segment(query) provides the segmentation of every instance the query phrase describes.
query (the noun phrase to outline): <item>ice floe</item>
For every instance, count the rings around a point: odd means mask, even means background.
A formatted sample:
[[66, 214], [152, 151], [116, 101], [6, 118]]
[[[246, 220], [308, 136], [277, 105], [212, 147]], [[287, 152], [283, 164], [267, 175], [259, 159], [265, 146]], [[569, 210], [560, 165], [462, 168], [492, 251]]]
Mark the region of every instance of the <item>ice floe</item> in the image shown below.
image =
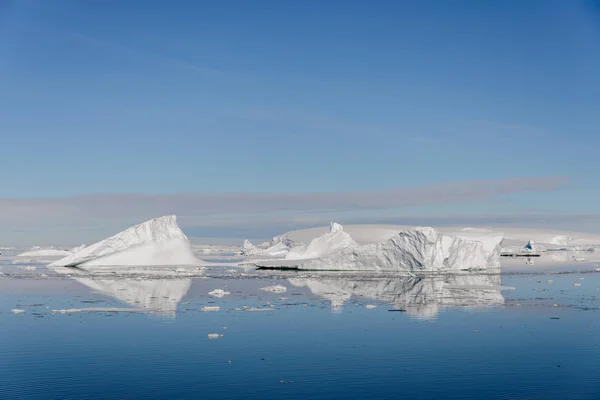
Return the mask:
[[209, 296], [220, 298], [231, 294], [231, 293], [222, 289], [216, 289], [209, 292], [208, 293]]
[[278, 293], [283, 293], [287, 291], [287, 289], [285, 286], [281, 285], [272, 285], [274, 286], [269, 286], [261, 288], [260, 290], [267, 292]]

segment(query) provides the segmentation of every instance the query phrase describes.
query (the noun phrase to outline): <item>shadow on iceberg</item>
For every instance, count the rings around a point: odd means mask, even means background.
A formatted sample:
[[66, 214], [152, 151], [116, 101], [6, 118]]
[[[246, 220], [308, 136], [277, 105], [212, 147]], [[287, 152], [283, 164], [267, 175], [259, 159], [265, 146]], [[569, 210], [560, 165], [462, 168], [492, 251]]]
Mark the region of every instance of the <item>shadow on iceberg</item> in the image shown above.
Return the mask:
[[504, 305], [505, 300], [501, 292], [501, 280], [500, 275], [429, 275], [427, 276], [411, 276], [381, 279], [376, 277], [356, 278], [346, 278], [342, 276], [331, 278], [290, 278], [289, 282], [293, 285], [299, 287], [306, 287], [314, 294], [330, 301], [333, 313], [341, 311], [345, 303], [353, 297], [360, 297], [388, 304], [395, 308], [407, 312], [410, 316], [420, 319], [436, 319], [442, 307], [488, 307]]

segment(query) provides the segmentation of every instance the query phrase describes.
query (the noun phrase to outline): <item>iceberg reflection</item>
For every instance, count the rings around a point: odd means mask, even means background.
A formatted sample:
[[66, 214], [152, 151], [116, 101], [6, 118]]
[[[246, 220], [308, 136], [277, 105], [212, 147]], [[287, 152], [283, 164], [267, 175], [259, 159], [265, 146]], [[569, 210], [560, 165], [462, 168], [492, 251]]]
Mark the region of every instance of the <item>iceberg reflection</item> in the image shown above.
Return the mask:
[[101, 269], [103, 276], [98, 276], [98, 271], [91, 272], [75, 268], [55, 267], [51, 269], [62, 274], [68, 275], [74, 280], [88, 287], [94, 291], [110, 297], [139, 309], [143, 309], [163, 315], [174, 317], [179, 303], [186, 294], [191, 286], [192, 280], [188, 278], [167, 278], [163, 275], [159, 278], [151, 279], [156, 275], [170, 271], [154, 270], [143, 271], [135, 269], [136, 277], [111, 276], [105, 277], [110, 273], [110, 269]]
[[432, 276], [418, 276], [387, 278], [383, 279], [375, 277], [360, 278], [356, 277], [348, 278], [341, 276], [333, 278], [316, 279], [312, 278], [291, 278], [287, 280], [296, 287], [306, 287], [314, 294], [330, 301], [333, 312], [339, 312], [347, 301], [353, 296], [366, 298], [389, 304], [396, 308], [405, 310], [410, 316], [421, 319], [435, 319], [443, 307], [487, 307], [503, 305], [505, 300], [501, 292], [501, 280], [500, 275], [436, 275]]
[[81, 278], [73, 278], [78, 282], [96, 291], [138, 308], [142, 308], [165, 315], [175, 316], [178, 304], [187, 293], [191, 285], [191, 279], [156, 279], [152, 280], [132, 279], [103, 279]]

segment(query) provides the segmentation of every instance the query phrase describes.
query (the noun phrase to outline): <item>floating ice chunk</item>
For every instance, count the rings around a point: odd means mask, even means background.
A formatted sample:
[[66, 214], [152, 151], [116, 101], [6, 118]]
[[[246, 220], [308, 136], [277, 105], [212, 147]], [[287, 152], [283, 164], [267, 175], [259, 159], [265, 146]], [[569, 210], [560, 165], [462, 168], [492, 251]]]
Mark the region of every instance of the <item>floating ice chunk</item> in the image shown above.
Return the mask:
[[269, 286], [261, 288], [260, 290], [267, 292], [278, 293], [283, 293], [287, 291], [287, 289], [285, 286], [279, 285], [272, 285], [274, 286]]
[[365, 308], [368, 309], [373, 309], [378, 307], [377, 305], [369, 304], [365, 305]]
[[256, 312], [271, 311], [275, 311], [276, 309], [277, 308], [266, 307], [262, 308], [258, 307], [253, 307], [249, 308], [245, 308], [244, 311], [249, 312]]
[[578, 287], [582, 286], [581, 285], [581, 283], [573, 283], [573, 286]]
[[232, 293], [226, 291], [222, 289], [216, 289], [208, 293], [211, 296], [220, 298], [230, 294]]
[[139, 312], [143, 313], [152, 311], [147, 309], [141, 308], [126, 308], [104, 307], [91, 307], [89, 308], [82, 308], [62, 309], [58, 309], [52, 310], [53, 313], [68, 314], [74, 313], [89, 312], [120, 312], [124, 313], [133, 312]]
[[25, 310], [21, 309], [13, 309], [10, 311], [14, 314], [21, 314], [25, 313]]
[[198, 266], [202, 263], [195, 257], [188, 239], [178, 226], [175, 216], [166, 216], [160, 218], [156, 218], [132, 227], [113, 236], [84, 248], [75, 253], [48, 265], [52, 267], [97, 266], [134, 266], [191, 265]]
[[223, 334], [213, 333], [212, 334], [208, 334], [208, 339], [220, 339], [224, 337], [224, 335]]
[[27, 271], [35, 271], [36, 269], [36, 267], [34, 266], [19, 266], [19, 268]]
[[206, 307], [202, 307], [200, 311], [205, 312], [216, 312], [220, 310], [220, 306], [204, 306]]

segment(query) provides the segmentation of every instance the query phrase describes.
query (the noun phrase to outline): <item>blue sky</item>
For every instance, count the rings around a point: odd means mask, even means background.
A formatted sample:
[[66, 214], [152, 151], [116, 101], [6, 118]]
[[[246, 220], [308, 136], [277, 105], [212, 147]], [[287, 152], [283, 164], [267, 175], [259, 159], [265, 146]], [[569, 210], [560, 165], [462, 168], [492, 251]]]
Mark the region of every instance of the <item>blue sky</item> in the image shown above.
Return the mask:
[[565, 1], [328, 1], [178, 1], [0, 1], [0, 126], [3, 153], [0, 159], [0, 198], [26, 199], [110, 193], [294, 193], [379, 191], [394, 188], [531, 177], [567, 177], [569, 184], [550, 192], [513, 193], [500, 199], [404, 208], [397, 212], [429, 214], [523, 212], [598, 213], [600, 148], [598, 100], [600, 93], [600, 7], [593, 2]]

